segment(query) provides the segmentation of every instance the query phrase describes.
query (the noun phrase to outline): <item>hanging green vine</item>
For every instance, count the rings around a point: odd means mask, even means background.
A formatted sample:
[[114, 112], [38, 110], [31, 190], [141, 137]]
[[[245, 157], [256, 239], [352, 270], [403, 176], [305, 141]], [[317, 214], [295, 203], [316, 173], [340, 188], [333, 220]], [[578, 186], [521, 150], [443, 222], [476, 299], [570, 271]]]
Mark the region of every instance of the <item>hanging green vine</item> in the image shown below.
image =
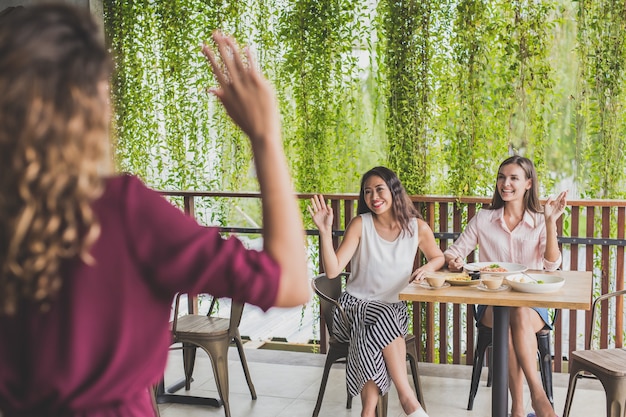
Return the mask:
[[624, 154], [626, 123], [624, 116], [624, 101], [626, 97], [623, 86], [626, 76], [625, 60], [626, 56], [626, 42], [624, 35], [626, 28], [626, 7], [623, 2], [611, 0], [598, 0], [594, 1], [579, 1], [578, 23], [579, 27], [580, 84], [577, 98], [578, 102], [577, 126], [579, 130], [577, 142], [580, 168], [578, 180], [584, 185], [584, 195], [599, 198], [623, 198], [626, 194], [623, 190], [624, 180]]
[[452, 40], [452, 84], [448, 87], [450, 96], [445, 103], [452, 108], [447, 117], [451, 119], [445, 130], [448, 140], [446, 159], [450, 168], [448, 182], [449, 188], [454, 195], [470, 195], [482, 191], [481, 180], [489, 170], [491, 163], [485, 156], [486, 144], [491, 147], [490, 156], [497, 152], [502, 154], [500, 130], [486, 124], [485, 114], [496, 105], [502, 105], [489, 96], [485, 97], [484, 90], [488, 84], [486, 81], [487, 51], [488, 42], [491, 38], [488, 32], [488, 24], [490, 19], [488, 3], [480, 0], [463, 0], [458, 3], [455, 16], [454, 33]]
[[290, 4], [282, 13], [280, 19], [280, 42], [286, 50], [280, 77], [285, 84], [285, 95], [291, 99], [292, 110], [286, 113], [292, 117], [285, 122], [289, 128], [285, 133], [287, 145], [293, 150], [292, 157], [298, 190], [303, 192], [338, 191], [339, 179], [347, 175], [354, 178], [354, 153], [348, 143], [359, 135], [360, 128], [349, 122], [351, 113], [355, 107], [355, 92], [357, 88], [356, 57], [352, 54], [356, 40], [356, 2], [345, 0], [301, 0]]
[[[248, 144], [217, 103], [216, 99], [206, 94], [205, 89], [213, 82], [199, 48], [199, 42], [210, 39], [210, 30], [218, 28], [235, 33], [240, 23], [242, 2], [224, 5], [222, 1], [177, 0], [169, 2], [142, 1], [138, 2], [111, 1], [105, 3], [105, 29], [117, 61], [117, 70], [112, 83], [115, 108], [116, 159], [120, 170], [138, 174], [152, 187], [170, 189], [227, 189], [231, 186], [236, 189], [245, 181], [250, 163], [250, 152], [244, 147]], [[201, 202], [206, 206], [198, 208], [198, 214], [210, 223], [224, 222], [227, 215], [223, 208], [212, 210], [209, 202]]]
[[432, 53], [430, 46], [430, 32], [432, 24], [430, 18], [430, 2], [414, 0], [404, 1], [383, 1], [379, 2], [378, 10], [381, 23], [380, 41], [382, 46], [379, 50], [381, 54], [381, 70], [386, 98], [386, 131], [388, 143], [388, 164], [399, 176], [408, 192], [415, 194], [426, 193], [429, 175], [428, 153], [429, 147], [428, 129], [430, 125], [432, 80], [429, 67]]
[[[364, 2], [357, 0], [173, 0], [168, 2], [112, 0], [104, 3], [106, 32], [116, 58], [117, 70], [112, 86], [115, 108], [116, 159], [120, 169], [138, 174], [154, 188], [256, 190], [248, 142], [228, 119], [217, 102], [202, 91], [213, 82], [196, 45], [220, 27], [255, 49], [260, 66], [277, 88], [283, 119], [285, 146], [298, 192], [356, 192], [360, 175], [374, 164], [387, 164], [396, 170], [411, 193], [491, 194], [496, 164], [511, 152], [519, 152], [535, 160], [546, 194], [571, 174], [569, 162], [575, 158], [581, 195], [614, 198], [624, 195], [623, 144], [626, 136], [624, 73], [624, 5], [616, 0], [570, 1], [415, 0]], [[207, 212], [211, 219], [225, 223], [232, 214], [228, 206]]]
[[516, 72], [515, 85], [517, 102], [512, 117], [512, 129], [511, 142], [514, 148], [521, 150], [525, 155], [533, 160], [542, 185], [551, 189], [553, 181], [548, 174], [547, 156], [554, 141], [549, 137], [550, 125], [553, 121], [553, 97], [552, 90], [554, 83], [552, 76], [553, 71], [548, 60], [548, 40], [554, 25], [551, 19], [555, 4], [549, 1], [533, 2], [518, 0], [512, 2], [514, 16], [513, 41], [514, 58], [513, 62]]
[[545, 162], [547, 172], [542, 173], [542, 182], [545, 193], [550, 192], [550, 183], [554, 184], [554, 190], [570, 188], [570, 197], [577, 195], [576, 189], [572, 189], [572, 181], [568, 179], [567, 184], [556, 184], [559, 180], [575, 178], [576, 164], [563, 162], [577, 159], [576, 144], [577, 127], [572, 122], [573, 118], [576, 113], [576, 102], [575, 98], [578, 73], [578, 60], [576, 54], [576, 3], [569, 1], [554, 1], [554, 7], [551, 17], [550, 29], [546, 38], [547, 59], [551, 69], [551, 100], [547, 100], [549, 104], [550, 113], [546, 115], [551, 120], [548, 125], [547, 140], [550, 144], [546, 148]]
[[[146, 118], [145, 114], [154, 114], [154, 96], [158, 97], [158, 84], [147, 82], [151, 79], [148, 69], [156, 65], [157, 58], [153, 49], [148, 47], [156, 21], [150, 1], [122, 2], [105, 2], [105, 18], [107, 33], [114, 52], [117, 68], [112, 84], [112, 91], [115, 109], [114, 132], [117, 139], [116, 161], [121, 170], [132, 172], [150, 183], [163, 165], [159, 157], [154, 158], [154, 149], [158, 144], [158, 126], [156, 118]], [[139, 16], [143, 24], [136, 27], [135, 23]]]

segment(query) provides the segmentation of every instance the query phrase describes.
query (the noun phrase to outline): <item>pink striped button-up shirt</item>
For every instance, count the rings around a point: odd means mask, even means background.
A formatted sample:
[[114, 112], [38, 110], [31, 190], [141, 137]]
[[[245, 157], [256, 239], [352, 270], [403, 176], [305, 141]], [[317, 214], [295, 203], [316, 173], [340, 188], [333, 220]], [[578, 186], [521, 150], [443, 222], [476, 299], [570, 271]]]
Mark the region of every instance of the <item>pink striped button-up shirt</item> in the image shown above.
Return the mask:
[[508, 262], [522, 264], [531, 269], [553, 271], [557, 269], [561, 263], [561, 254], [557, 260], [552, 262], [545, 259], [544, 255], [546, 246], [546, 234], [545, 219], [543, 213], [533, 213], [526, 211], [523, 219], [512, 231], [508, 229], [503, 217], [503, 208], [494, 210], [482, 209], [469, 221], [465, 229], [458, 239], [445, 251], [445, 255], [464, 258], [477, 247], [478, 258], [480, 262]]

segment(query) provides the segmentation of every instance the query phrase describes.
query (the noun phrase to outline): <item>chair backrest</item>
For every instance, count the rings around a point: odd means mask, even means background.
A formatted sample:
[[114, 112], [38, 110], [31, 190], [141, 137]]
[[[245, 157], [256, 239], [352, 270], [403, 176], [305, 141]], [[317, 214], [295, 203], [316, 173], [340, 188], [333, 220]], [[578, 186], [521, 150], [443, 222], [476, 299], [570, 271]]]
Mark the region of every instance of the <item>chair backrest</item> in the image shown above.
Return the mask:
[[[230, 316], [230, 321], [229, 334], [234, 338], [237, 334], [238, 330], [241, 320], [245, 304], [237, 302], [231, 300]], [[216, 297], [212, 296], [211, 303], [209, 309], [207, 313], [207, 317], [211, 317], [213, 313], [215, 307], [219, 299]]]
[[[231, 337], [235, 337], [237, 335], [238, 329], [242, 316], [245, 304], [232, 301], [231, 304], [229, 320], [229, 333]], [[180, 302], [180, 298], [185, 293], [177, 293], [175, 300], [174, 315], [172, 325], [172, 331], [176, 332], [178, 321]], [[206, 315], [208, 317], [212, 316], [214, 308], [217, 304], [218, 298], [212, 297], [210, 306]], [[188, 303], [192, 301], [188, 293]]]
[[626, 289], [616, 291], [604, 294], [599, 296], [593, 301], [591, 309], [591, 320], [590, 331], [588, 335], [587, 345], [589, 349], [594, 349], [593, 342], [595, 331], [595, 317], [597, 309], [597, 306], [601, 301], [616, 297], [623, 297], [626, 293]]
[[311, 283], [314, 291], [318, 296], [320, 300], [320, 311], [321, 315], [324, 319], [328, 333], [332, 336], [333, 334], [332, 329], [333, 317], [335, 309], [339, 308], [344, 320], [347, 322], [347, 316], [337, 301], [342, 292], [342, 280], [347, 278], [350, 274], [345, 272], [333, 279], [328, 278], [325, 274], [321, 274], [314, 277]]

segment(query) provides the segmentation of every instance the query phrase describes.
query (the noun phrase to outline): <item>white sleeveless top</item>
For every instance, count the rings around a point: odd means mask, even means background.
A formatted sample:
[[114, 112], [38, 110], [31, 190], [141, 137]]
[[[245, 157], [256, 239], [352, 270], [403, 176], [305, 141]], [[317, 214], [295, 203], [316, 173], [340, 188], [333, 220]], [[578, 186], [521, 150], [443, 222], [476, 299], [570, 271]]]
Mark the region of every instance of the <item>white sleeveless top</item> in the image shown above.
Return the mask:
[[410, 277], [413, 271], [413, 266], [419, 243], [417, 219], [413, 217], [409, 225], [413, 235], [403, 232], [393, 241], [387, 241], [380, 237], [376, 231], [371, 213], [360, 214], [362, 221], [362, 232], [359, 245], [351, 261], [351, 274], [345, 290], [352, 296], [365, 300], [377, 300], [392, 303], [399, 301], [398, 294], [410, 281]]

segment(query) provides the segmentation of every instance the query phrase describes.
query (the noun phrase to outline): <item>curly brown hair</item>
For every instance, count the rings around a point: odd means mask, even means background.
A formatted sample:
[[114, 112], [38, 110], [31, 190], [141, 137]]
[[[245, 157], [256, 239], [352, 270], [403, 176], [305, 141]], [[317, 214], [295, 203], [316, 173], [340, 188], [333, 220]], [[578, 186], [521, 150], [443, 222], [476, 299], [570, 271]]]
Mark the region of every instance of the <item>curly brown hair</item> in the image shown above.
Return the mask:
[[34, 303], [45, 309], [63, 284], [60, 268], [64, 260], [77, 257], [88, 263], [93, 262], [88, 250], [98, 238], [101, 229], [90, 205], [103, 191], [103, 176], [110, 173], [112, 167], [108, 130], [110, 112], [106, 88], [112, 67], [99, 27], [87, 11], [64, 5], [42, 5], [22, 8], [3, 17], [0, 26], [0, 314], [15, 315], [23, 303]]

